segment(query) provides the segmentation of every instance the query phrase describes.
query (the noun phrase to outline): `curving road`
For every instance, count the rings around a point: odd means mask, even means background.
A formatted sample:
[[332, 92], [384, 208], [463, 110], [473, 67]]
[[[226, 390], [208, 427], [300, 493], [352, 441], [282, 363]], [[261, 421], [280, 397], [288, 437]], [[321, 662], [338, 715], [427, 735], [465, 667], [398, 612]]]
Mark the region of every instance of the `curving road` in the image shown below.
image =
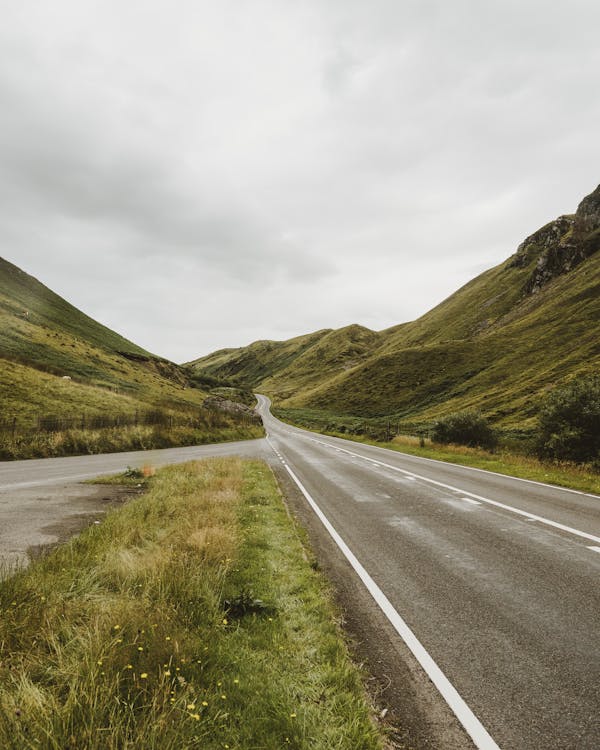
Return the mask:
[[257, 396], [268, 439], [159, 451], [0, 463], [0, 560], [22, 560], [28, 546], [53, 541], [52, 523], [83, 513], [82, 496], [95, 490], [77, 483], [85, 479], [148, 463], [155, 466], [214, 455], [238, 455], [267, 458], [279, 476], [291, 506], [307, 528], [320, 562], [334, 582], [349, 626], [371, 670], [385, 686], [379, 696], [405, 728], [398, 736], [402, 747], [451, 750], [476, 746], [482, 750], [597, 750], [600, 746], [600, 586], [600, 498], [320, 435], [286, 425], [270, 415], [268, 398]]
[[600, 746], [600, 497], [401, 454], [384, 449], [315, 434], [286, 425], [270, 416], [268, 399], [259, 396], [259, 406], [270, 441], [287, 474], [316, 513], [322, 513], [321, 523], [329, 523], [328, 536], [339, 535], [336, 545], [347, 546], [346, 557], [378, 603], [398, 638], [417, 640], [407, 645], [440, 689], [478, 748], [522, 750], [597, 750]]

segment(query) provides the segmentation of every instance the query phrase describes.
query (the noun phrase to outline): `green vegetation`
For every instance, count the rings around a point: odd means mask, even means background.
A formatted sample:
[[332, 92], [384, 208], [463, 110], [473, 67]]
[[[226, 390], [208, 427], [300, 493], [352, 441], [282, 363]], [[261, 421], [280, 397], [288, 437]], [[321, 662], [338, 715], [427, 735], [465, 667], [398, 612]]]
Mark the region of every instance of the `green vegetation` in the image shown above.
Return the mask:
[[207, 412], [188, 425], [160, 426], [134, 425], [130, 426], [80, 429], [75, 428], [55, 431], [37, 431], [13, 437], [10, 432], [0, 433], [0, 459], [5, 460], [92, 454], [136, 450], [148, 450], [219, 442], [243, 440], [264, 437], [264, 431], [259, 422], [247, 422], [222, 413], [214, 414]]
[[8, 750], [83, 748], [89, 750], [154, 749], [159, 750], [277, 748], [370, 750], [383, 747], [358, 674], [349, 662], [324, 582], [307, 560], [299, 531], [287, 513], [270, 470], [262, 463], [220, 459], [167, 468], [148, 480], [150, 492], [108, 515], [103, 523], [0, 584], [0, 745]]
[[538, 452], [542, 456], [579, 462], [592, 461], [600, 468], [600, 376], [596, 375], [585, 378], [575, 379], [565, 387], [555, 389], [549, 396], [539, 416]]
[[[254, 437], [258, 434], [256, 427], [247, 425], [248, 419], [207, 412], [200, 408], [209, 392], [226, 388], [229, 398], [251, 405], [254, 397], [219, 378], [199, 378], [187, 369], [150, 354], [82, 313], [36, 280], [8, 262], [0, 260], [0, 458], [18, 458], [161, 447]], [[165, 412], [178, 429], [157, 429], [135, 424], [137, 416], [151, 411]], [[58, 429], [51, 433], [39, 432], [40, 420], [47, 422], [57, 419], [74, 422], [70, 429]], [[82, 424], [89, 424], [105, 418], [117, 425], [106, 429], [77, 429]]]
[[529, 236], [510, 259], [480, 275], [419, 319], [378, 333], [354, 325], [335, 331], [327, 330], [282, 342], [259, 342], [238, 350], [224, 350], [190, 364], [195, 373], [230, 377], [240, 384], [270, 396], [276, 408], [308, 413], [326, 423], [342, 421], [352, 433], [354, 421], [362, 422], [370, 429], [385, 429], [386, 423], [412, 425], [417, 434], [430, 430], [434, 423], [457, 412], [477, 411], [516, 444], [521, 435], [530, 441], [550, 389], [600, 370], [600, 252], [600, 187], [583, 201], [575, 215], [561, 217]]
[[431, 432], [431, 438], [434, 443], [449, 444], [454, 444], [491, 449], [497, 445], [498, 439], [488, 422], [482, 415], [476, 412], [465, 411], [449, 415], [435, 423]]
[[[533, 454], [535, 437], [533, 433], [517, 433], [513, 431], [502, 431], [497, 433], [498, 445], [493, 451], [453, 444], [444, 445], [435, 443], [427, 436], [429, 432], [409, 423], [393, 423], [387, 420], [366, 420], [355, 418], [339, 418], [316, 411], [297, 409], [275, 409], [275, 413], [279, 418], [292, 424], [323, 433], [426, 458], [448, 462], [555, 485], [600, 495], [600, 477], [595, 464], [577, 464], [569, 461], [541, 460]], [[526, 454], [522, 450], [525, 445], [530, 448]]]

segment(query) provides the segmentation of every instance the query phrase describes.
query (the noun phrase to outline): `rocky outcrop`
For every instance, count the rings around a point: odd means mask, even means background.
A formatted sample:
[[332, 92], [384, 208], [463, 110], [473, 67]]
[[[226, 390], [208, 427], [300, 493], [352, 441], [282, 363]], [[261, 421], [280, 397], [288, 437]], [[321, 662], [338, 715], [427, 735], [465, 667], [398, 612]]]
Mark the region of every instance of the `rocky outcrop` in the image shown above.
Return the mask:
[[582, 200], [575, 214], [560, 217], [548, 224], [526, 239], [519, 247], [510, 262], [509, 267], [526, 267], [537, 257], [535, 268], [525, 284], [524, 290], [525, 294], [535, 294], [554, 278], [570, 271], [600, 248], [600, 185], [594, 192]]
[[226, 399], [219, 396], [211, 395], [206, 398], [203, 403], [203, 407], [211, 411], [220, 411], [239, 416], [249, 416], [256, 417], [256, 412], [251, 408], [241, 403]]

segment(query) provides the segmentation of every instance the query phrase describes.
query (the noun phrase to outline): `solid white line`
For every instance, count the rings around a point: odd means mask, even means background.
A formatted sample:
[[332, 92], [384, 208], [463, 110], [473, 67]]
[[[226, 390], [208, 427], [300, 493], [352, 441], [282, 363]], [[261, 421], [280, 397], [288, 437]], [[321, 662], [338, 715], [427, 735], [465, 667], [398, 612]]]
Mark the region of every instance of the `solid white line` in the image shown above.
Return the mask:
[[[600, 499], [600, 495], [542, 482], [538, 481], [492, 471], [488, 469], [483, 469], [455, 463], [448, 461], [444, 461], [405, 453], [391, 449], [378, 446], [374, 446], [366, 444], [365, 447], [369, 447], [388, 452], [394, 455], [398, 455], [405, 456], [411, 459], [415, 459], [419, 461], [435, 463], [441, 466], [452, 466], [461, 469], [497, 476], [503, 478], [531, 484], [555, 490], [592, 498], [596, 499]], [[336, 445], [322, 441], [324, 445], [331, 447], [337, 447]], [[341, 438], [337, 439], [351, 443], [353, 442]], [[309, 430], [304, 430], [305, 433], [311, 434]], [[361, 444], [357, 440], [355, 444]], [[321, 433], [311, 433], [314, 434], [323, 434]]]
[[588, 550], [589, 549], [596, 552], [600, 553], [600, 546], [588, 546]]
[[[539, 522], [576, 536], [596, 542], [600, 543], [600, 537], [584, 532], [535, 514], [530, 513], [506, 504], [490, 499], [451, 485], [434, 480], [380, 461], [380, 466], [385, 467], [391, 470], [407, 475], [409, 474], [425, 482], [456, 492], [462, 493], [482, 502]], [[339, 449], [351, 456], [361, 458], [366, 458], [345, 449]], [[322, 444], [328, 447], [333, 447], [325, 441], [314, 440], [316, 442]], [[370, 461], [367, 457], [365, 460]]]
[[499, 750], [499, 747], [415, 635], [340, 536], [290, 467], [286, 466], [287, 471], [302, 493], [339, 548], [360, 578], [376, 602], [438, 690], [479, 750]]

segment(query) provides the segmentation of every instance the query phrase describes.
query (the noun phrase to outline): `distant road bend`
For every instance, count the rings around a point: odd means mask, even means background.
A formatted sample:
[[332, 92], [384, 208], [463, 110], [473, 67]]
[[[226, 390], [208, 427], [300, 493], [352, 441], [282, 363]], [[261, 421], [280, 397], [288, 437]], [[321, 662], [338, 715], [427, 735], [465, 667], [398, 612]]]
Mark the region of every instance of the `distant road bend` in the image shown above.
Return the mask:
[[478, 748], [511, 750], [598, 750], [600, 746], [600, 590], [600, 497], [425, 459], [305, 431], [279, 422], [270, 413], [268, 399], [259, 395], [259, 408], [272, 446], [285, 469], [369, 591], [393, 627], [428, 674]]
[[370, 649], [369, 665], [390, 683], [383, 697], [395, 696], [406, 720], [420, 712], [402, 742], [413, 748], [504, 750], [598, 750], [600, 746], [600, 655], [599, 648], [600, 498], [308, 432], [282, 423], [270, 415], [268, 398], [257, 396], [268, 439], [159, 451], [0, 463], [0, 556], [20, 555], [29, 546], [53, 540], [50, 522], [80, 512], [75, 500], [86, 488], [77, 481], [147, 463], [157, 466], [212, 455], [244, 455], [269, 459], [283, 483], [290, 502], [304, 523], [348, 603], [347, 619]]

